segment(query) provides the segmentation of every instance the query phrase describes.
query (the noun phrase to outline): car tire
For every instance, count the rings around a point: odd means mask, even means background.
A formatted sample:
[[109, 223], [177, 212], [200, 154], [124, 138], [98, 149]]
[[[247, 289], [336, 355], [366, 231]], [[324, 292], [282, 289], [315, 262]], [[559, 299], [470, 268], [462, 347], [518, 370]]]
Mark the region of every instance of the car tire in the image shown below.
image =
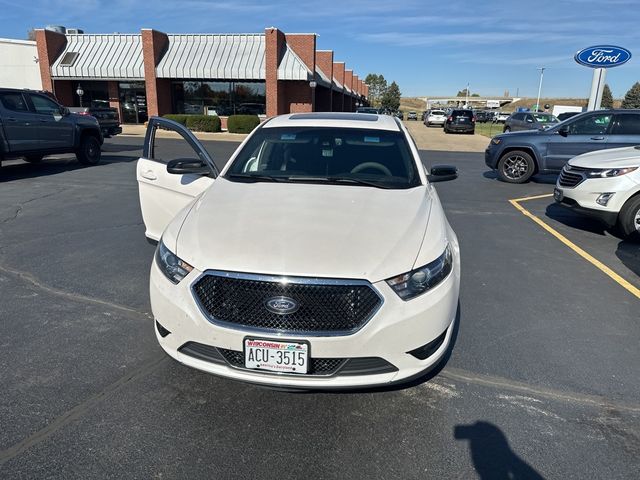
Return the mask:
[[617, 227], [621, 234], [637, 241], [640, 240], [640, 195], [636, 195], [629, 199], [623, 206], [619, 214]]
[[535, 172], [535, 162], [529, 153], [515, 150], [505, 153], [500, 159], [497, 166], [498, 175], [501, 180], [508, 183], [521, 184], [527, 182]]
[[39, 163], [42, 161], [43, 157], [43, 155], [29, 155], [24, 157], [24, 160], [30, 163]]
[[100, 162], [101, 155], [100, 144], [97, 138], [92, 135], [85, 135], [81, 138], [79, 147], [76, 152], [76, 157], [79, 162], [84, 165], [94, 165]]
[[505, 127], [503, 131], [503, 133], [509, 133], [511, 130], [511, 128], [509, 127]]

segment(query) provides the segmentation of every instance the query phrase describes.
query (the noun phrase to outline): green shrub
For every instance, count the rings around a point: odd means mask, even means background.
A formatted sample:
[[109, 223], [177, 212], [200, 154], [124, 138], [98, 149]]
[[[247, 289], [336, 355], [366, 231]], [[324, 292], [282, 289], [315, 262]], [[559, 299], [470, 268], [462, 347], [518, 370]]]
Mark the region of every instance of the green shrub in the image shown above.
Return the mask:
[[227, 120], [227, 128], [230, 133], [249, 133], [260, 124], [260, 118], [256, 115], [230, 115]]
[[221, 124], [219, 116], [197, 115], [186, 115], [186, 125], [189, 129], [193, 131], [206, 132], [221, 132]]
[[188, 115], [182, 114], [167, 114], [162, 116], [164, 118], [175, 121], [185, 126], [186, 126], [187, 119]]

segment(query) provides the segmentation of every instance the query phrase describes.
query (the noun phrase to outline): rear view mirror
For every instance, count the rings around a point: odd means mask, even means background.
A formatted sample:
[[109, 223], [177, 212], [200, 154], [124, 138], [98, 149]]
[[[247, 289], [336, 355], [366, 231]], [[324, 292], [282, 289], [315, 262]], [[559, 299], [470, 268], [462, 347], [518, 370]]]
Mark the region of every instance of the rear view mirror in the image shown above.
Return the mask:
[[569, 129], [568, 126], [562, 126], [558, 131], [559, 134], [564, 137], [567, 137], [569, 133]]
[[199, 159], [176, 159], [168, 162], [167, 167], [167, 172], [171, 174], [184, 174], [207, 175], [212, 173], [210, 168], [207, 163]]
[[457, 178], [458, 174], [457, 167], [449, 165], [436, 165], [431, 168], [430, 174], [427, 177], [430, 182], [440, 182], [453, 180]]

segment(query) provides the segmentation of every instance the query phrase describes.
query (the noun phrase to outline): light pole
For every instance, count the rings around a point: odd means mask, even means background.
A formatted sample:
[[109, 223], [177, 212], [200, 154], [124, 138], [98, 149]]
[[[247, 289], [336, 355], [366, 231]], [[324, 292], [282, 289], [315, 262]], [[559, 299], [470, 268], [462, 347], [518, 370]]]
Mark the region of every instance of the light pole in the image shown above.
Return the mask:
[[312, 103], [312, 112], [316, 112], [316, 105], [315, 107], [316, 99], [316, 93], [317, 81], [313, 80], [309, 82], [309, 85], [311, 89], [312, 99], [311, 97]]
[[84, 95], [84, 91], [81, 86], [82, 85], [78, 84], [76, 92], [79, 97], [80, 107], [82, 107], [82, 96]]
[[545, 72], [546, 67], [541, 67], [537, 69], [540, 70], [540, 75], [538, 92], [537, 97], [536, 107], [536, 111], [541, 110], [539, 109], [539, 105], [541, 94], [541, 92], [543, 80], [544, 70]]
[[465, 108], [468, 108], [468, 104], [469, 90], [470, 85], [469, 82], [467, 84], [465, 98]]

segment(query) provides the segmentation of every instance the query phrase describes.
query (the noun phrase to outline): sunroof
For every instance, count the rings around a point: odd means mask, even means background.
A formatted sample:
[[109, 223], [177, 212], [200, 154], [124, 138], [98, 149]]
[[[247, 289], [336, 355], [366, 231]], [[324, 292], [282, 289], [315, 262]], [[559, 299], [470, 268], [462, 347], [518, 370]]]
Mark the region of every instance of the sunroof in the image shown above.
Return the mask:
[[361, 113], [348, 114], [328, 113], [302, 113], [300, 114], [294, 114], [289, 118], [292, 120], [334, 120], [357, 121], [361, 121], [374, 122], [378, 120], [378, 115]]
[[63, 57], [60, 62], [60, 66], [72, 66], [75, 61], [78, 55], [78, 52], [71, 52], [71, 51], [66, 53]]

